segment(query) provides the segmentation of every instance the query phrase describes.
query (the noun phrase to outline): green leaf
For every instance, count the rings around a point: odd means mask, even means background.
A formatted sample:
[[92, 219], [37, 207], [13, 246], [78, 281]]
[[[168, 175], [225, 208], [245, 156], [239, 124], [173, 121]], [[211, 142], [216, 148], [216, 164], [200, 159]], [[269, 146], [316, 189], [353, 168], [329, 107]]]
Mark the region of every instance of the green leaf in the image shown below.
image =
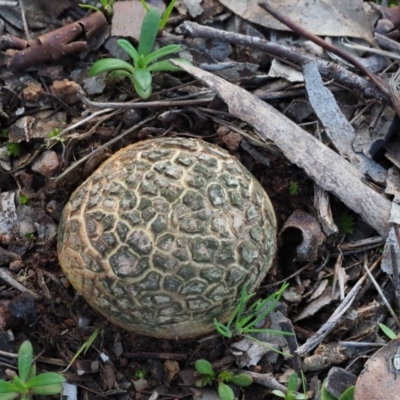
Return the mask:
[[89, 76], [91, 77], [107, 72], [118, 69], [123, 69], [133, 73], [135, 69], [132, 65], [123, 60], [112, 58], [108, 58], [99, 60], [93, 64], [89, 71]]
[[324, 380], [324, 381], [321, 388], [321, 400], [336, 400], [336, 398], [329, 393], [326, 388], [326, 380]]
[[112, 79], [119, 78], [123, 78], [127, 77], [132, 80], [133, 80], [133, 75], [129, 72], [125, 70], [114, 70], [109, 73], [108, 77]]
[[56, 383], [54, 384], [42, 386], [37, 386], [31, 389], [33, 394], [42, 395], [53, 395], [61, 393], [63, 389], [63, 385], [60, 383]]
[[26, 387], [28, 388], [32, 388], [42, 386], [57, 384], [63, 383], [65, 382], [65, 378], [61, 375], [57, 373], [51, 372], [47, 372], [36, 376], [32, 378], [26, 383]]
[[152, 92], [152, 77], [151, 73], [147, 70], [143, 69], [136, 69], [133, 74], [134, 87], [138, 95], [144, 99], [145, 99], [149, 98]]
[[351, 386], [344, 391], [340, 397], [339, 400], [354, 400], [354, 396], [355, 386]]
[[287, 386], [288, 387], [288, 391], [295, 391], [297, 387], [298, 381], [298, 375], [295, 371], [289, 378]]
[[27, 381], [36, 376], [36, 363], [33, 362], [29, 371], [26, 381]]
[[393, 340], [397, 338], [397, 337], [396, 333], [387, 326], [381, 323], [379, 323], [379, 326], [384, 333], [389, 339]]
[[162, 57], [165, 57], [166, 55], [178, 52], [181, 48], [181, 46], [179, 45], [169, 45], [158, 49], [151, 53], [146, 57], [144, 58], [143, 63], [144, 61], [144, 66], [146, 66], [152, 62]]
[[19, 349], [18, 356], [18, 367], [19, 377], [24, 383], [27, 380], [32, 363], [33, 357], [33, 349], [32, 345], [30, 341], [24, 341], [21, 345]]
[[213, 324], [214, 322], [214, 326], [218, 333], [225, 337], [230, 338], [232, 337], [232, 333], [228, 327], [218, 322], [216, 318], [215, 317]]
[[272, 394], [278, 397], [284, 398], [284, 399], [286, 398], [286, 394], [283, 392], [279, 390], [272, 390]]
[[218, 394], [221, 400], [234, 400], [234, 394], [232, 389], [227, 385], [225, 383], [219, 382], [218, 387]]
[[242, 373], [234, 375], [230, 381], [234, 384], [241, 387], [245, 387], [250, 386], [253, 382], [253, 380], [251, 376], [244, 373]]
[[17, 392], [17, 388], [15, 384], [14, 383], [3, 380], [0, 380], [0, 394], [7, 393]]
[[100, 10], [98, 7], [91, 5], [83, 4], [79, 4], [79, 7], [93, 10], [97, 12], [97, 11], [101, 11]]
[[158, 27], [161, 19], [160, 12], [158, 8], [154, 7], [147, 13], [143, 21], [140, 35], [138, 51], [139, 55], [148, 56], [151, 52], [154, 46], [155, 41], [158, 33]]
[[12, 393], [2, 394], [1, 399], [2, 400], [13, 400], [19, 397], [20, 395], [20, 393], [19, 393], [15, 392], [17, 393]]
[[132, 58], [136, 67], [138, 66], [137, 63], [138, 63], [139, 55], [137, 51], [133, 46], [131, 43], [124, 39], [119, 39], [118, 41], [117, 39], [117, 44]]
[[215, 373], [212, 367], [211, 363], [206, 360], [202, 359], [200, 359], [195, 362], [195, 368], [200, 374], [204, 375], [215, 376]]
[[13, 384], [14, 384], [16, 388], [19, 393], [26, 393], [27, 391], [27, 389], [24, 382], [20, 379], [18, 375], [15, 375], [13, 378]]
[[[147, 70], [151, 72], [158, 72], [162, 71], [167, 72], [182, 71], [181, 68], [174, 65], [168, 60], [162, 60], [164, 61], [157, 62], [152, 64], [147, 67]], [[178, 61], [187, 63], [192, 64], [187, 60], [179, 59], [175, 59]]]
[[158, 28], [159, 30], [160, 31], [164, 29], [169, 18], [176, 1], [177, 0], [172, 0], [163, 14]]

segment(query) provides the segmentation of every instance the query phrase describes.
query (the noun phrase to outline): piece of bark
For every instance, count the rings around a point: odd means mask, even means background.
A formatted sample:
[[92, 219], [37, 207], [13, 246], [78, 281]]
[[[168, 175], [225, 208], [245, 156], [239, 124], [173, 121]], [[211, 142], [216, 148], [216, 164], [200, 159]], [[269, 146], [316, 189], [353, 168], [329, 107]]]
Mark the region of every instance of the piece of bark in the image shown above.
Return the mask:
[[13, 36], [7, 35], [0, 38], [0, 46], [2, 50], [13, 48], [20, 49], [20, 51], [14, 53], [9, 60], [7, 66], [13, 72], [20, 71], [34, 65], [46, 62], [57, 61], [66, 55], [79, 52], [87, 49], [87, 44], [86, 40], [81, 40], [73, 41], [83, 35], [87, 38], [91, 37], [97, 31], [107, 24], [105, 16], [100, 12], [96, 12], [77, 21], [40, 36], [35, 40], [27, 42]]
[[387, 175], [387, 171], [373, 160], [369, 158], [363, 153], [358, 153], [353, 150], [353, 142], [356, 136], [354, 129], [345, 117], [338, 106], [335, 99], [330, 91], [325, 86], [319, 73], [317, 64], [312, 61], [303, 65], [303, 72], [309, 101], [315, 113], [324, 126], [326, 133], [343, 158], [347, 159], [364, 175], [369, 175], [374, 182], [381, 184], [385, 183]]
[[388, 222], [391, 209], [391, 202], [368, 186], [361, 182], [359, 172], [349, 163], [272, 107], [236, 85], [231, 84], [216, 76], [194, 66], [174, 61], [173, 63], [195, 77], [201, 80], [217, 92], [222, 99], [227, 103], [230, 113], [253, 126], [262, 138], [272, 140], [281, 150], [287, 159], [301, 168], [321, 187], [337, 196], [341, 201], [358, 214], [384, 237], [388, 235]]
[[372, 97], [387, 104], [391, 104], [391, 98], [386, 92], [382, 92], [375, 84], [349, 71], [345, 68], [337, 64], [298, 53], [292, 49], [286, 47], [260, 38], [248, 36], [200, 25], [191, 21], [186, 21], [179, 26], [179, 32], [191, 37], [209, 39], [218, 39], [232, 44], [246, 46], [255, 49], [263, 51], [293, 65], [301, 66], [308, 61], [316, 60], [320, 73], [323, 77], [329, 80], [333, 80], [347, 88], [361, 93], [367, 97]]
[[327, 377], [325, 386], [328, 392], [336, 398], [340, 398], [343, 392], [351, 386], [355, 385], [357, 378], [355, 375], [349, 372], [342, 368], [336, 367], [332, 367], [329, 372]]

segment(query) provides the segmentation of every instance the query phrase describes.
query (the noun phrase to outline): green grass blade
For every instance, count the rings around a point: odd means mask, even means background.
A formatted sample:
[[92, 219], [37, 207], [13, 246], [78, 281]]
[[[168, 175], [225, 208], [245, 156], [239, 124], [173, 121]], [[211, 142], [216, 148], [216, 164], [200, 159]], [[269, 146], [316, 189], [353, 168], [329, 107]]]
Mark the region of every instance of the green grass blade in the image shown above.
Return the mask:
[[[72, 359], [64, 371], [64, 372], [68, 370], [70, 367], [76, 360], [83, 351], [84, 355], [86, 352], [90, 347], [98, 335], [100, 331], [100, 328], [96, 328], [90, 336], [82, 345]], [[132, 74], [128, 73], [129, 74], [125, 75], [132, 79]], [[133, 67], [132, 67], [128, 64], [133, 70], [134, 71]], [[117, 71], [113, 71], [117, 73], [118, 73], [118, 69]]]
[[26, 380], [27, 380], [32, 363], [33, 359], [33, 349], [32, 345], [30, 341], [24, 341], [21, 345], [19, 349], [18, 356], [18, 366], [19, 378], [20, 378], [22, 382], [26, 382]]
[[178, 52], [181, 48], [181, 46], [179, 45], [168, 45], [156, 50], [148, 55], [149, 56], [145, 57], [143, 61], [145, 66], [162, 57], [165, 57], [166, 55]]
[[149, 10], [143, 21], [140, 35], [138, 51], [139, 55], [143, 55], [144, 57], [148, 56], [151, 52], [154, 46], [155, 41], [158, 33], [158, 28], [160, 21], [160, 11], [155, 7]]
[[130, 64], [125, 61], [118, 59], [113, 58], [109, 58], [107, 59], [103, 59], [98, 61], [93, 64], [89, 71], [89, 76], [92, 77], [98, 75], [102, 73], [109, 72], [113, 70], [120, 69], [124, 69], [132, 73], [135, 71], [134, 67]]
[[146, 10], [148, 13], [150, 10], [150, 8], [145, 1], [146, 0], [140, 0], [143, 6]]
[[100, 10], [98, 7], [90, 5], [85, 4], [81, 3], [83, 4], [79, 4], [79, 7], [93, 10], [97, 12], [97, 11], [101, 11]]
[[172, 0], [163, 14], [161, 20], [159, 24], [159, 31], [163, 30], [165, 27], [169, 18], [176, 1], [177, 0]]
[[134, 62], [134, 64], [137, 68], [138, 58], [139, 60], [139, 55], [136, 49], [135, 48], [131, 43], [124, 39], [119, 39], [118, 41], [117, 39], [117, 44], [131, 57]]
[[274, 293], [265, 300], [260, 303], [260, 304], [255, 311], [256, 312], [260, 311], [263, 308], [271, 301], [272, 301], [268, 308], [262, 312], [259, 316], [248, 325], [247, 328], [251, 328], [252, 326], [256, 325], [266, 317], [270, 312], [274, 310], [282, 295], [288, 286], [288, 284], [284, 284], [280, 289], [279, 291]]
[[264, 333], [275, 334], [285, 336], [294, 336], [294, 333], [290, 332], [283, 331], [270, 329], [264, 328], [259, 328], [261, 329], [255, 328], [243, 328], [243, 333]]
[[226, 326], [218, 322], [217, 319], [214, 319], [214, 326], [218, 333], [225, 337], [230, 338], [232, 337], [232, 333], [228, 326]]

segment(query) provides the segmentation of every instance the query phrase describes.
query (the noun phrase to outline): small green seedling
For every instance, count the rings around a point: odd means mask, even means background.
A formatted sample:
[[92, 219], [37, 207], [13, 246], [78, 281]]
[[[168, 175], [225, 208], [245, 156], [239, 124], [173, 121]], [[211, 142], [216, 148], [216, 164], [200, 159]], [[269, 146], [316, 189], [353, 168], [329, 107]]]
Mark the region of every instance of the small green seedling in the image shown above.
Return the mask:
[[247, 302], [255, 295], [255, 293], [248, 295], [246, 286], [243, 287], [239, 303], [231, 315], [226, 325], [223, 324], [214, 319], [214, 325], [218, 333], [227, 338], [242, 335], [277, 352], [286, 356], [291, 356], [280, 352], [278, 350], [258, 340], [255, 337], [248, 335], [254, 333], [266, 333], [293, 336], [294, 333], [263, 328], [255, 328], [259, 322], [263, 321], [267, 315], [271, 313], [275, 308], [283, 293], [290, 284], [285, 283], [279, 290], [264, 300], [260, 299], [247, 308], [245, 307]]
[[[158, 29], [160, 31], [162, 31], [165, 27], [172, 11], [175, 4], [176, 0], [172, 0], [163, 14], [159, 24]], [[145, 0], [140, 0], [140, 1], [148, 13], [151, 9], [147, 4]]]
[[5, 138], [7, 138], [9, 133], [9, 128], [3, 128], [5, 129], [1, 129], [0, 132], [0, 137]]
[[100, 11], [105, 13], [108, 17], [111, 17], [113, 13], [113, 4], [114, 4], [116, 0], [99, 0], [101, 6], [99, 7], [87, 4], [79, 4], [80, 7], [90, 9], [96, 12]]
[[213, 382], [217, 382], [218, 386], [218, 394], [221, 400], [234, 400], [234, 393], [231, 387], [227, 384], [228, 382], [240, 387], [245, 387], [249, 386], [253, 383], [253, 379], [248, 375], [243, 373], [235, 374], [233, 372], [224, 370], [218, 373], [214, 371], [212, 366], [207, 360], [201, 359], [196, 361], [195, 366], [196, 371], [201, 375], [195, 384], [198, 387], [211, 386]]
[[379, 326], [386, 336], [391, 340], [393, 340], [397, 338], [398, 336], [396, 333], [387, 326], [385, 324], [379, 323]]
[[297, 195], [299, 192], [299, 183], [295, 181], [291, 181], [290, 183], [289, 190], [290, 194], [293, 196]]
[[352, 234], [354, 231], [355, 221], [353, 216], [346, 210], [342, 210], [334, 217], [334, 221], [337, 226], [339, 230], [339, 233], [344, 234]]
[[144, 379], [146, 378], [148, 374], [146, 370], [142, 368], [139, 368], [135, 370], [134, 374], [134, 378], [137, 379]]
[[28, 197], [25, 195], [21, 193], [19, 196], [19, 204], [22, 205], [27, 205], [29, 201]]
[[66, 372], [79, 356], [82, 352], [84, 355], [91, 346], [97, 337], [100, 332], [101, 328], [96, 328], [92, 334], [90, 336], [82, 345], [72, 359], [66, 368], [63, 372]]
[[65, 381], [64, 377], [58, 373], [48, 372], [37, 375], [36, 372], [36, 365], [33, 361], [33, 351], [32, 344], [28, 341], [24, 341], [20, 347], [18, 354], [18, 369], [19, 375], [15, 375], [12, 382], [0, 380], [0, 396], [1, 400], [11, 400], [15, 399], [26, 400], [31, 399], [33, 395], [53, 395], [61, 393], [62, 389], [62, 385]]
[[7, 152], [8, 156], [13, 157], [19, 157], [21, 152], [21, 146], [17, 143], [12, 142], [8, 142], [7, 145]]
[[272, 392], [275, 396], [280, 397], [286, 400], [307, 400], [307, 394], [297, 393], [296, 390], [298, 383], [298, 375], [295, 371], [290, 377], [288, 381], [287, 389], [287, 393], [285, 393], [280, 390], [273, 390]]
[[[146, 15], [142, 24], [138, 48], [137, 51], [126, 39], [118, 39], [117, 44], [133, 59], [133, 65], [125, 61], [114, 58], [108, 58], [97, 61], [90, 69], [89, 74], [92, 77], [109, 71], [109, 77], [114, 78], [129, 78], [137, 93], [141, 98], [145, 99], [149, 98], [152, 92], [152, 73], [158, 71], [180, 71], [181, 69], [175, 66], [168, 60], [157, 61], [157, 60], [170, 54], [178, 52], [182, 47], [179, 45], [168, 45], [152, 52], [158, 31], [158, 27], [161, 19], [160, 12], [157, 8], [152, 8]], [[176, 60], [188, 63], [188, 61], [183, 59], [176, 59]]]

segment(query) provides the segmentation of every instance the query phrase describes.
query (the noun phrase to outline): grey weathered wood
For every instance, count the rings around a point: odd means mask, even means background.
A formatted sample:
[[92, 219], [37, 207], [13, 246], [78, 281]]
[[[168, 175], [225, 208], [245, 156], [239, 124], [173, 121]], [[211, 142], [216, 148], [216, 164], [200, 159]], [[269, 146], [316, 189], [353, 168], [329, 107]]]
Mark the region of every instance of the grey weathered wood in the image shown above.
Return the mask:
[[349, 372], [342, 368], [336, 367], [332, 367], [329, 371], [326, 381], [326, 388], [330, 394], [331, 394], [336, 398], [340, 398], [341, 394], [349, 387], [355, 385], [357, 378], [355, 375]]
[[304, 170], [306, 174], [324, 189], [334, 194], [351, 209], [360, 215], [366, 222], [377, 230], [382, 236], [386, 237], [388, 233], [388, 223], [391, 207], [391, 202], [361, 181], [359, 172], [352, 165], [272, 107], [245, 90], [197, 67], [179, 62], [173, 62], [187, 72], [206, 83], [210, 88], [214, 89], [227, 104], [231, 114], [247, 122], [256, 129], [260, 137], [271, 140], [279, 147], [287, 159]]

